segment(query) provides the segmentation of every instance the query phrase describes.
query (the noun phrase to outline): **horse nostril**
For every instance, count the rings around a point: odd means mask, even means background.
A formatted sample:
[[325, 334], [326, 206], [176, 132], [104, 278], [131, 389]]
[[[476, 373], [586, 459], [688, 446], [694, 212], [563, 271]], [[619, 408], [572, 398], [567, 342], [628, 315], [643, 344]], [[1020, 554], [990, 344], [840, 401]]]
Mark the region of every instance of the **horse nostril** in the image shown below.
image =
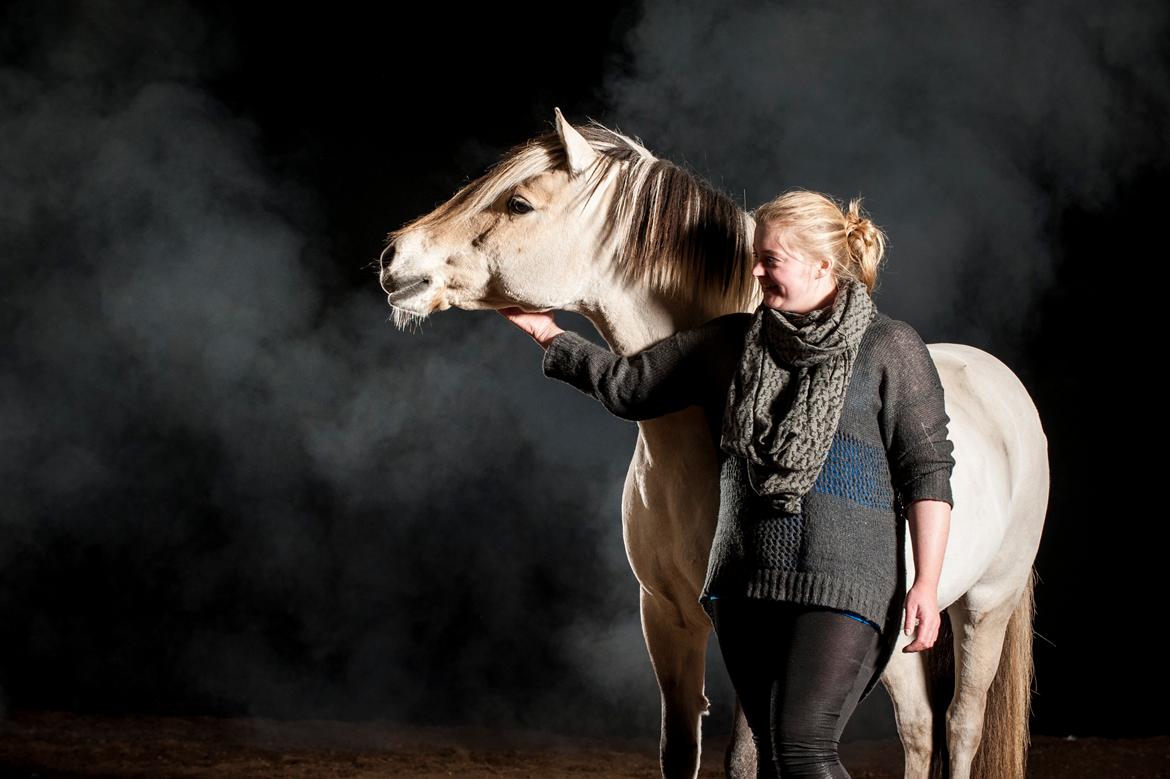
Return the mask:
[[390, 243], [382, 252], [379, 257], [379, 282], [381, 287], [388, 292], [387, 284], [390, 282], [392, 273], [391, 268], [395, 256], [396, 250], [394, 243]]
[[396, 248], [394, 244], [391, 244], [384, 249], [379, 258], [380, 267], [382, 271], [382, 278], [384, 279], [388, 272], [388, 268], [392, 265], [396, 252]]

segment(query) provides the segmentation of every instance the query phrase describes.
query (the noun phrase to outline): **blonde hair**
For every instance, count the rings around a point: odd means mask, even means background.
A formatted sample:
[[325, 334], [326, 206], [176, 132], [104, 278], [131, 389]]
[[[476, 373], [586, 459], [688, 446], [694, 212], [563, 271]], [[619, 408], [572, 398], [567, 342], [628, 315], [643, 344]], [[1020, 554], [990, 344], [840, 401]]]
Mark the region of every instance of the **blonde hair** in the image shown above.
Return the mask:
[[861, 211], [861, 197], [852, 199], [846, 209], [828, 195], [799, 188], [790, 190], [751, 211], [758, 227], [766, 224], [779, 225], [791, 230], [791, 239], [802, 252], [809, 256], [831, 260], [834, 279], [850, 278], [863, 282], [872, 296], [877, 280], [878, 269], [885, 255], [886, 235]]

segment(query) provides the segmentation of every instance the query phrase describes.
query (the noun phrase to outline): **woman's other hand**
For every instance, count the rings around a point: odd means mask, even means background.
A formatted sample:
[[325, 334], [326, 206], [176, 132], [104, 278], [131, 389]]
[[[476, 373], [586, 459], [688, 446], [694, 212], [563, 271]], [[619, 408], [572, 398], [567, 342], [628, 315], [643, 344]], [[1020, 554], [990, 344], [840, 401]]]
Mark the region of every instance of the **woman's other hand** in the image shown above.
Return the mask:
[[937, 604], [937, 591], [934, 587], [916, 583], [908, 592], [906, 600], [904, 629], [907, 635], [914, 633], [917, 621], [916, 637], [914, 641], [901, 650], [905, 653], [918, 652], [932, 647], [937, 639], [941, 621], [941, 617]]
[[520, 307], [508, 307], [497, 310], [499, 313], [519, 328], [530, 335], [543, 348], [547, 348], [549, 341], [557, 335], [565, 331], [557, 326], [551, 311], [545, 312], [524, 312]]

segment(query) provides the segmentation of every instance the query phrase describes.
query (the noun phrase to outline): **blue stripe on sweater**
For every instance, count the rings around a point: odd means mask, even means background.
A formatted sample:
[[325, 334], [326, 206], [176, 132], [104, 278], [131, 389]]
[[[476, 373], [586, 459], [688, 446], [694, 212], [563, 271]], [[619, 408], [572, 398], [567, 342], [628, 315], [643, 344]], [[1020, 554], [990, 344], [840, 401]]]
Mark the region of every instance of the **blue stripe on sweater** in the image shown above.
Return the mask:
[[894, 504], [894, 493], [890, 482], [885, 450], [849, 435], [838, 432], [835, 435], [825, 461], [812, 488], [813, 492], [838, 496], [854, 502], [881, 510], [891, 510]]

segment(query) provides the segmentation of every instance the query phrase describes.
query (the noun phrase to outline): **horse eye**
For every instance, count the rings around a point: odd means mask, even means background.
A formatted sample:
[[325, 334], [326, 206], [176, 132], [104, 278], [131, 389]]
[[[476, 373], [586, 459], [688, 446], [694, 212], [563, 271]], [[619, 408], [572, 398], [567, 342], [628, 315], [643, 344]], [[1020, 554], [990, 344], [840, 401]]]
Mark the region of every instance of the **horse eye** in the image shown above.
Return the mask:
[[527, 213], [533, 210], [531, 206], [521, 199], [515, 196], [513, 196], [508, 199], [507, 206], [512, 213], [519, 214]]

